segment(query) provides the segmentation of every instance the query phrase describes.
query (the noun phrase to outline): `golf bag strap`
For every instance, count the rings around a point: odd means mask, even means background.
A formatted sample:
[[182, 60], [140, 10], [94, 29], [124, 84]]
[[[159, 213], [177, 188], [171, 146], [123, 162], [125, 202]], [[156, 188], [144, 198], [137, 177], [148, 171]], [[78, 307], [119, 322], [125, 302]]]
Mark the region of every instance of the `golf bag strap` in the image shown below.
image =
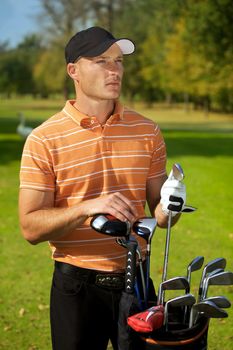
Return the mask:
[[142, 337], [143, 341], [144, 341], [149, 344], [155, 345], [168, 346], [182, 346], [193, 343], [194, 342], [202, 336], [206, 331], [208, 327], [209, 323], [209, 321], [207, 321], [203, 328], [196, 336], [188, 338], [188, 339], [176, 341], [168, 341], [156, 340], [152, 338], [148, 338]]

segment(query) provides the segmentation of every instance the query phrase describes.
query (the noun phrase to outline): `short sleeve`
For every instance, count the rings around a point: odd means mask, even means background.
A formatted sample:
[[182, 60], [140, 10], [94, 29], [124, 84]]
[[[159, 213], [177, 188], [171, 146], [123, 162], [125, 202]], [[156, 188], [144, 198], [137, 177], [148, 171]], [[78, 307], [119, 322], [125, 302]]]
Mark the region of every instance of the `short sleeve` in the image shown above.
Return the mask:
[[156, 124], [155, 129], [155, 137], [154, 148], [151, 162], [151, 166], [148, 175], [148, 180], [153, 178], [160, 177], [166, 174], [166, 147], [163, 136], [159, 128]]
[[25, 143], [22, 155], [20, 173], [20, 188], [34, 189], [38, 190], [47, 191], [55, 191], [55, 175], [53, 169], [53, 164], [51, 155], [43, 139], [39, 137], [36, 133], [32, 132], [28, 137]]

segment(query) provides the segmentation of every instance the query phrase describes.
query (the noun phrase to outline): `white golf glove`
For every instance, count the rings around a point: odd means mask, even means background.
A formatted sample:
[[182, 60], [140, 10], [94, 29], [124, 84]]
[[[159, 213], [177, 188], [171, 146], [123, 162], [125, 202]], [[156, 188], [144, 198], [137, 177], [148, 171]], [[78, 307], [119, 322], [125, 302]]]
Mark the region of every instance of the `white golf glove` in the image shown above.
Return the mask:
[[168, 216], [170, 211], [173, 218], [177, 213], [182, 212], [185, 207], [186, 199], [186, 188], [184, 184], [184, 183], [173, 178], [169, 177], [162, 186], [160, 194], [161, 194], [161, 198], [160, 203], [162, 204], [162, 208], [163, 212]]

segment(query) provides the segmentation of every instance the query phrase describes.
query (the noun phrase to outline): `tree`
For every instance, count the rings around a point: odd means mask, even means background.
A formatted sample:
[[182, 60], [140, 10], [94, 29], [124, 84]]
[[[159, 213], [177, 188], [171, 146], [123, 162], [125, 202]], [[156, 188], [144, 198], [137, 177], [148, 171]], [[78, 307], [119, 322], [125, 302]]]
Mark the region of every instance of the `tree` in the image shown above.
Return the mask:
[[45, 30], [47, 35], [47, 43], [55, 42], [53, 43], [58, 43], [60, 38], [64, 40], [69, 38], [73, 35], [75, 31], [86, 23], [88, 16], [89, 9], [89, 5], [90, 1], [76, 0], [71, 0], [67, 1], [63, 0], [40, 0], [42, 9], [41, 13], [38, 17], [39, 22]]
[[65, 99], [67, 99], [70, 91], [72, 91], [72, 83], [68, 76], [66, 72], [65, 65], [64, 56], [63, 52], [56, 47], [52, 47], [48, 49], [45, 49], [39, 58], [34, 68], [34, 78], [36, 82], [37, 88], [41, 93], [42, 97], [47, 97], [51, 93], [61, 93], [62, 89], [64, 89], [63, 92]]
[[118, 19], [116, 27], [121, 35], [129, 35], [136, 43], [136, 54], [127, 61], [125, 91], [132, 96], [140, 97], [148, 102], [152, 102], [159, 99], [163, 98], [165, 94], [161, 85], [161, 69], [165, 55], [165, 44], [167, 36], [172, 31], [177, 20], [182, 12], [186, 1], [172, 0], [169, 1], [169, 7], [164, 0], [140, 0], [129, 3], [123, 16]]
[[27, 93], [36, 94], [36, 89], [35, 82], [33, 78], [33, 69], [34, 65], [37, 60], [42, 48], [41, 43], [40, 37], [36, 34], [32, 34], [25, 37], [18, 45], [15, 49], [6, 49], [1, 53], [0, 60], [0, 91], [7, 94], [9, 96], [13, 93], [23, 94]]
[[192, 52], [200, 57], [207, 67], [212, 67], [209, 71], [209, 88], [207, 94], [209, 99], [222, 110], [228, 111], [232, 111], [233, 99], [233, 28], [232, 23], [233, 13], [232, 0], [205, 0], [199, 1], [189, 0], [187, 8], [186, 23], [185, 38], [192, 43]]
[[6, 94], [7, 97], [10, 97], [12, 93], [24, 94], [27, 93], [34, 93], [34, 83], [32, 77], [31, 71], [31, 67], [28, 65], [27, 61], [24, 60], [23, 56], [19, 56], [17, 50], [12, 50], [1, 55], [0, 60], [0, 89], [1, 93]]
[[231, 0], [205, 0], [197, 1], [191, 0], [188, 1], [186, 23], [187, 35], [192, 38], [194, 49], [198, 46], [199, 53], [203, 54], [207, 58], [218, 64], [232, 63], [233, 53], [233, 27], [232, 23], [233, 15], [233, 8]]
[[90, 9], [92, 21], [94, 23], [97, 25], [101, 25], [102, 26], [111, 32], [114, 33], [116, 28], [116, 23], [119, 22], [119, 18], [123, 16], [125, 11], [127, 11], [129, 5], [135, 3], [135, 0], [119, 0], [115, 1], [109, 0], [90, 0]]

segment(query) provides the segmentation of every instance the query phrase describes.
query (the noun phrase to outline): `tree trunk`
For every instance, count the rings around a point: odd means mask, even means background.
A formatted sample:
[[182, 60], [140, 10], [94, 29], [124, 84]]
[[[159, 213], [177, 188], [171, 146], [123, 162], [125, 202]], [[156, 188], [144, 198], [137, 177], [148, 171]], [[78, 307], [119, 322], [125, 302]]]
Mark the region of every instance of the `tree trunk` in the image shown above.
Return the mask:
[[188, 93], [184, 93], [184, 110], [187, 114], [188, 113], [190, 109], [189, 108], [189, 94]]
[[166, 105], [167, 107], [171, 107], [172, 101], [172, 94], [170, 92], [166, 92], [166, 96], [165, 101], [166, 99]]
[[107, 27], [106, 29], [111, 32], [113, 32], [113, 5], [112, 0], [108, 0], [107, 4], [105, 5], [106, 9], [106, 15], [107, 19], [106, 21]]

